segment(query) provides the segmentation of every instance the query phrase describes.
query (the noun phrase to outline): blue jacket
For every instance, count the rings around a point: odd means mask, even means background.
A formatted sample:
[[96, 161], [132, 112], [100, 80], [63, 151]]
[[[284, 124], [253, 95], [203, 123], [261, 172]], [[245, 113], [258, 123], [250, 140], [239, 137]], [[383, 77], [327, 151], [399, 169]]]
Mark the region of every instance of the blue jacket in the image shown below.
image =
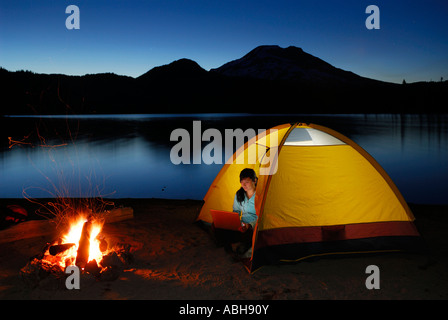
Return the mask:
[[256, 213], [255, 206], [255, 192], [254, 194], [249, 200], [245, 194], [245, 198], [242, 203], [238, 202], [236, 194], [235, 196], [233, 206], [233, 211], [239, 213], [240, 213], [241, 221], [245, 223], [250, 224], [254, 229], [258, 217]]

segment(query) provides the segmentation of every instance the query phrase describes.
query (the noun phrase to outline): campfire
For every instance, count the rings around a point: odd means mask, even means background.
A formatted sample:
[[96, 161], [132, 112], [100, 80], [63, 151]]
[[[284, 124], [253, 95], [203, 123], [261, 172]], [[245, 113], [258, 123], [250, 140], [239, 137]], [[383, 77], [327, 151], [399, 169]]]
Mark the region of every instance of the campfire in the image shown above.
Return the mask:
[[80, 216], [79, 218], [70, 224], [68, 232], [62, 236], [60, 241], [47, 246], [49, 248], [45, 251], [43, 259], [51, 263], [56, 264], [65, 269], [67, 266], [75, 265], [83, 270], [85, 269], [87, 265], [97, 264], [97, 262], [101, 262], [104, 255], [107, 254], [108, 249], [106, 240], [100, 234], [103, 224], [104, 223]]
[[39, 285], [44, 280], [53, 282], [52, 287], [56, 284], [60, 288], [66, 276], [65, 269], [70, 266], [77, 266], [83, 275], [93, 278], [100, 281], [108, 281], [117, 279], [121, 272], [132, 260], [131, 247], [125, 244], [114, 244], [112, 247], [108, 242], [106, 235], [102, 232], [104, 224], [124, 220], [133, 216], [133, 212], [132, 208], [120, 208], [108, 212], [104, 215], [83, 215], [81, 214], [70, 220], [57, 240], [47, 243], [43, 248], [42, 252], [31, 258], [27, 265], [21, 271], [22, 278], [29, 284], [34, 287]]
[[[114, 203], [106, 199], [102, 193], [103, 185], [95, 183], [91, 176], [78, 171], [81, 166], [74, 166], [76, 159], [65, 158], [63, 162], [55, 161], [62, 156], [70, 154], [69, 150], [76, 150], [75, 139], [69, 126], [65, 131], [69, 134], [65, 137], [57, 130], [50, 140], [57, 141], [53, 138], [62, 138], [61, 143], [49, 144], [41, 132], [51, 133], [47, 127], [41, 128], [40, 120], [35, 133], [24, 135], [23, 139], [9, 138], [9, 148], [16, 146], [25, 146], [45, 148], [48, 152], [57, 180], [53, 180], [43, 171], [36, 167], [52, 188], [46, 190], [50, 196], [48, 202], [42, 202], [29, 194], [29, 190], [42, 189], [38, 187], [30, 187], [23, 189], [23, 195], [30, 202], [39, 206], [36, 215], [43, 216], [50, 223], [44, 225], [46, 229], [56, 228], [49, 232], [57, 234], [56, 238], [45, 245], [40, 253], [30, 259], [26, 266], [21, 269], [21, 277], [32, 286], [41, 285], [43, 280], [54, 279], [65, 279], [67, 267], [76, 266], [82, 275], [92, 277], [96, 280], [112, 280], [118, 277], [120, 272], [131, 260], [130, 245], [113, 243], [102, 231], [105, 224], [134, 218], [132, 208], [116, 208]], [[91, 188], [79, 188], [78, 192], [74, 181], [82, 182], [81, 176], [85, 176]], [[72, 170], [65, 169], [65, 163], [72, 164]], [[89, 197], [75, 196], [88, 193]], [[67, 151], [59, 153], [60, 147]], [[104, 208], [114, 206], [111, 211]], [[72, 171], [73, 177], [66, 174]], [[29, 229], [24, 232], [29, 234]]]

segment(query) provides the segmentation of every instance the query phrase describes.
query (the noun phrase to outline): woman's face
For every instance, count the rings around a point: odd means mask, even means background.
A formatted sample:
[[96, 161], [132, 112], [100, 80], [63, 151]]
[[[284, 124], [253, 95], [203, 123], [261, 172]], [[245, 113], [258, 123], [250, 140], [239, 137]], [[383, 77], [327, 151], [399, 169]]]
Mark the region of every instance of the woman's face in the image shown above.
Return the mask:
[[248, 178], [244, 178], [240, 181], [241, 183], [241, 187], [246, 191], [250, 190], [254, 190], [255, 188], [255, 183], [252, 179], [247, 177]]

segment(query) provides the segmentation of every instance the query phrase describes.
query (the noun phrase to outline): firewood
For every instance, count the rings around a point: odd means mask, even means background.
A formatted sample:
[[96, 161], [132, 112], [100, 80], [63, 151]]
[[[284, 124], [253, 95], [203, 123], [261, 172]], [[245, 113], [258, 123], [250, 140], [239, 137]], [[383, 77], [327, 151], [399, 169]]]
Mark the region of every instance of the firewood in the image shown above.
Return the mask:
[[77, 267], [83, 268], [85, 267], [88, 261], [89, 256], [90, 244], [90, 236], [92, 224], [90, 220], [84, 223], [79, 242], [79, 245], [77, 253], [76, 261], [75, 263]]
[[104, 268], [108, 267], [123, 268], [125, 265], [123, 261], [119, 258], [118, 254], [114, 251], [113, 251], [108, 254], [104, 256], [100, 263], [100, 265]]
[[76, 245], [74, 244], [76, 243], [65, 243], [67, 244], [62, 244], [50, 246], [49, 251], [50, 255], [52, 255], [54, 256], [60, 253], [64, 252], [69, 249]]
[[85, 272], [87, 272], [91, 274], [96, 277], [97, 277], [100, 275], [101, 269], [98, 265], [95, 259], [92, 259], [94, 260], [88, 262], [85, 267]]

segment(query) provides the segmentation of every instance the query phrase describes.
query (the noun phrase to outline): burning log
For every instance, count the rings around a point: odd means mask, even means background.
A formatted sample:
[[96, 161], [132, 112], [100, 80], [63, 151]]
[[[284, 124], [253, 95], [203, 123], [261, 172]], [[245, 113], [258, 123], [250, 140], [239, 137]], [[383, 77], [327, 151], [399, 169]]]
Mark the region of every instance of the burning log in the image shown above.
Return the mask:
[[67, 243], [63, 244], [50, 246], [49, 251], [50, 255], [55, 256], [60, 253], [64, 252], [69, 249], [76, 245], [74, 244], [76, 243]]
[[75, 263], [77, 267], [83, 268], [85, 267], [88, 261], [90, 248], [90, 236], [92, 225], [92, 223], [89, 219], [88, 221], [84, 223], [82, 230], [81, 236], [79, 241], [79, 245], [77, 253], [76, 261]]

